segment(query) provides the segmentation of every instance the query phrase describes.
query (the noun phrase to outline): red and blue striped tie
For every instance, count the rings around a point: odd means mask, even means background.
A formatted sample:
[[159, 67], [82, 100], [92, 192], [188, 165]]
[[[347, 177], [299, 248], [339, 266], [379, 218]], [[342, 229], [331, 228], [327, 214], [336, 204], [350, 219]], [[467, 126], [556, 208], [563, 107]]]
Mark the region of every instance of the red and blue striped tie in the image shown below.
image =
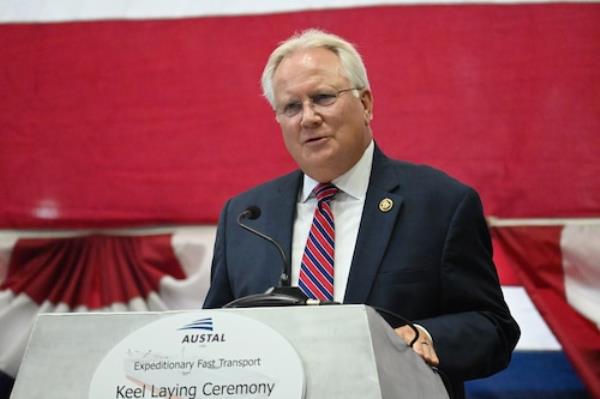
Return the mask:
[[329, 183], [320, 183], [314, 190], [318, 203], [315, 211], [304, 254], [302, 259], [299, 280], [299, 288], [310, 298], [325, 301], [333, 301], [334, 283], [334, 259], [335, 237], [334, 220], [330, 205], [331, 201], [338, 191], [337, 187]]

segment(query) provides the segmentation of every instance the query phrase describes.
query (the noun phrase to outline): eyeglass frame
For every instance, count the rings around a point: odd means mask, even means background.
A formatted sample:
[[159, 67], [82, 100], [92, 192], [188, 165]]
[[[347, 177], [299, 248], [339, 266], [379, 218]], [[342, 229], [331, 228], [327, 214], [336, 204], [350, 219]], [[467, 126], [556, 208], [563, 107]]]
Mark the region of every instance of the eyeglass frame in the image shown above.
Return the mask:
[[[353, 87], [334, 91], [333, 93], [319, 92], [315, 94], [307, 96], [307, 100], [309, 100], [309, 104], [315, 111], [315, 107], [320, 108], [326, 108], [334, 105], [337, 101], [341, 94], [351, 91], [359, 91], [363, 89], [356, 87]], [[285, 110], [280, 109], [275, 109], [275, 112], [278, 117], [282, 116], [289, 119], [293, 119], [303, 113], [304, 107], [304, 101], [293, 101], [288, 103], [283, 106], [283, 109], [292, 105], [298, 105], [299, 107], [296, 111], [288, 115]], [[319, 104], [315, 100], [315, 98], [320, 96], [332, 96], [333, 98], [332, 102], [325, 104]]]

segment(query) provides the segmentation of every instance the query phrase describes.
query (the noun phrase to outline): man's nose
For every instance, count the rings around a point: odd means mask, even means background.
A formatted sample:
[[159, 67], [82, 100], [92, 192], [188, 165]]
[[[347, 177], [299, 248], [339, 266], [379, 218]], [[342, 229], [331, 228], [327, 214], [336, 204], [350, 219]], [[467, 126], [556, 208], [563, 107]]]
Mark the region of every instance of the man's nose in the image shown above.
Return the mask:
[[315, 111], [314, 104], [310, 101], [304, 101], [303, 104], [302, 116], [301, 123], [303, 127], [313, 127], [321, 123], [322, 121], [321, 115]]

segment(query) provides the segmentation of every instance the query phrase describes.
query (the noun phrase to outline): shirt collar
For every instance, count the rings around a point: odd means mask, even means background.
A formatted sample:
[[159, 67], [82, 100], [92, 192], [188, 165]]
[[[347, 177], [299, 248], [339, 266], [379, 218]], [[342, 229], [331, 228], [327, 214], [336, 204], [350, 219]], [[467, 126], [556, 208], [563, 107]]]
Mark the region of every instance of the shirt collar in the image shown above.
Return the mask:
[[[371, 171], [374, 149], [374, 142], [372, 139], [359, 161], [350, 169], [346, 173], [336, 178], [331, 182], [343, 192], [356, 199], [363, 200], [365, 198]], [[305, 174], [303, 181], [303, 186], [300, 201], [305, 202], [310, 198], [313, 191], [319, 182]]]

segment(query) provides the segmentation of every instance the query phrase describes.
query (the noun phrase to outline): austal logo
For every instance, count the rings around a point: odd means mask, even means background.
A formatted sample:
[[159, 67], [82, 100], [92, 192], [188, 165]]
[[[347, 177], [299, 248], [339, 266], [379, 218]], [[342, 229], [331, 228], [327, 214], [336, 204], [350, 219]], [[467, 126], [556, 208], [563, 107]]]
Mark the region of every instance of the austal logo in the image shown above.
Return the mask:
[[197, 330], [210, 331], [205, 333], [188, 333], [183, 336], [181, 343], [198, 344], [204, 344], [218, 342], [226, 342], [225, 334], [221, 333], [213, 333], [213, 321], [211, 317], [205, 318], [194, 321], [178, 329], [179, 330]]
[[195, 330], [197, 329], [202, 330], [213, 331], [213, 322], [211, 317], [207, 318], [200, 319], [188, 324], [183, 327], [179, 328], [179, 330]]

